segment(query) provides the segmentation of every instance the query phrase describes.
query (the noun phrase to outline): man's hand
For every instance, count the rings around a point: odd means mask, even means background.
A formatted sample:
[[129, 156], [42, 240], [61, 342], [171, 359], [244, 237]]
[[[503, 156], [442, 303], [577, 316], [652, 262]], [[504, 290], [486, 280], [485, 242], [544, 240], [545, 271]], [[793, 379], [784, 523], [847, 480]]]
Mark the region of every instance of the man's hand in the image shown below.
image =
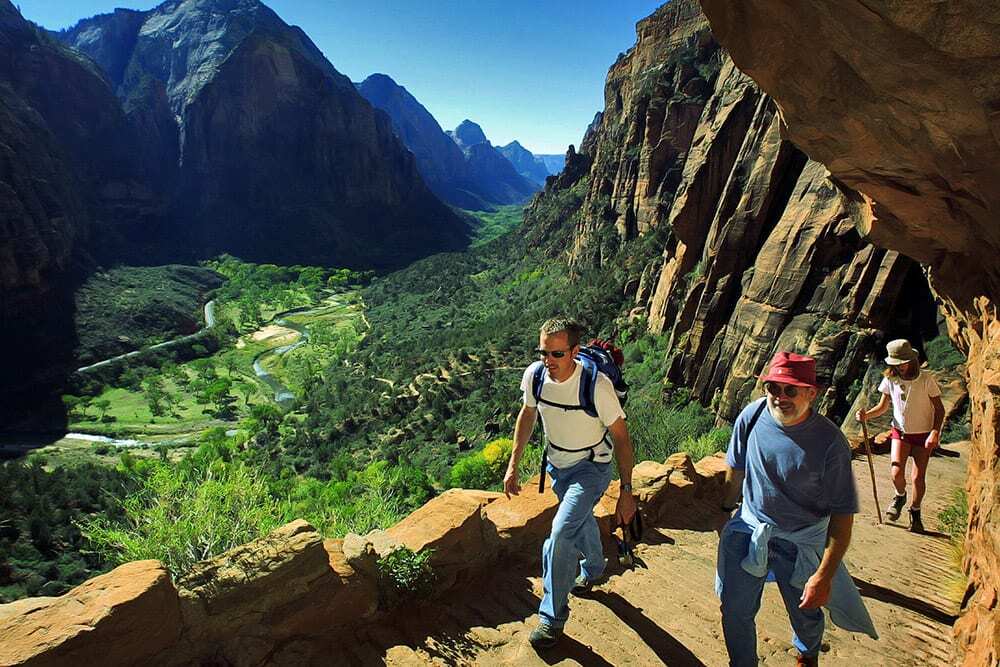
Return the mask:
[[925, 445], [926, 449], [931, 450], [935, 449], [939, 444], [940, 436], [937, 430], [932, 430], [928, 435], [925, 441]]
[[616, 519], [619, 525], [625, 526], [630, 523], [636, 511], [636, 503], [632, 493], [622, 492], [619, 496], [616, 506]]
[[516, 469], [508, 468], [504, 478], [504, 493], [509, 500], [512, 495], [518, 495], [521, 489], [518, 479], [518, 474]]
[[816, 573], [807, 581], [803, 589], [803, 593], [799, 607], [803, 609], [811, 609], [818, 608], [824, 605], [829, 601], [832, 585], [832, 581], [823, 577]]
[[858, 422], [863, 422], [867, 421], [867, 412], [863, 409], [857, 411], [855, 417]]

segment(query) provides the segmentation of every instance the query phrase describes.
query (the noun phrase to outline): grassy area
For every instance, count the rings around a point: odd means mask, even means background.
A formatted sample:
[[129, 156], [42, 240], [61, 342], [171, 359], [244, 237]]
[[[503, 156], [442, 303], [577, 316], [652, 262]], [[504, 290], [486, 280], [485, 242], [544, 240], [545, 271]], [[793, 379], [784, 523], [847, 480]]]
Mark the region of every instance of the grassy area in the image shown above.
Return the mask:
[[524, 212], [524, 205], [513, 204], [500, 207], [494, 211], [465, 211], [477, 221], [471, 246], [476, 247], [481, 246], [520, 226], [523, 222]]

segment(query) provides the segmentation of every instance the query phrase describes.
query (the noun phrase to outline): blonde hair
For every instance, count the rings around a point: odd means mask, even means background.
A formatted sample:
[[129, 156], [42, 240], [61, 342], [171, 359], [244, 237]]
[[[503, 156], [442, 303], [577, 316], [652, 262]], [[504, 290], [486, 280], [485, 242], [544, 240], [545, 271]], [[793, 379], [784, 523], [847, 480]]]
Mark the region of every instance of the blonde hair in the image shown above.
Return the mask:
[[565, 317], [556, 317], [550, 319], [543, 323], [540, 329], [540, 333], [544, 335], [550, 335], [562, 332], [567, 334], [568, 343], [571, 349], [578, 345], [584, 332], [583, 326], [575, 320]]

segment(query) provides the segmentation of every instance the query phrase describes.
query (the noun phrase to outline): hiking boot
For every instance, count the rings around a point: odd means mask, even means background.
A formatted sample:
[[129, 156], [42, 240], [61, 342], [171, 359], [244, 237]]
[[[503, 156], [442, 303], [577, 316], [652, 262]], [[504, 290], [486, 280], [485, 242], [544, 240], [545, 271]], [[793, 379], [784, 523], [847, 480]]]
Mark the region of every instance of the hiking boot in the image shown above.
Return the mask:
[[587, 578], [585, 574], [581, 573], [575, 580], [570, 592], [575, 595], [580, 595], [588, 593], [592, 590], [595, 582]]
[[797, 656], [796, 667], [818, 667], [818, 656], [805, 656], [800, 654]]
[[910, 526], [909, 531], [915, 533], [923, 533], [924, 529], [921, 518], [921, 513], [920, 509], [909, 509], [910, 521]]
[[531, 646], [537, 649], [546, 649], [554, 646], [562, 635], [564, 631], [560, 628], [554, 628], [541, 622], [529, 635], [529, 642]]
[[907, 496], [905, 493], [901, 495], [897, 494], [889, 506], [886, 510], [886, 515], [889, 520], [894, 521], [898, 519], [907, 500]]

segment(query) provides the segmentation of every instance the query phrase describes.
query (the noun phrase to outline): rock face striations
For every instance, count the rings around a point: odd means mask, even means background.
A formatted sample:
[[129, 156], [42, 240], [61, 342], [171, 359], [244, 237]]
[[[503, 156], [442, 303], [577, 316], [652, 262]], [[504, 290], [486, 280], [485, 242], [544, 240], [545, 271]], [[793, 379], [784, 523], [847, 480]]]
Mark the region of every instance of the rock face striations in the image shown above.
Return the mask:
[[775, 103], [728, 60], [695, 1], [674, 0], [637, 25], [637, 44], [614, 64], [607, 77], [604, 109], [589, 129], [580, 149], [589, 168], [580, 170], [580, 156], [568, 156], [566, 171], [547, 189], [536, 209], [545, 209], [547, 198], [573, 188], [584, 188], [586, 193], [572, 219], [572, 236], [563, 242], [573, 265], [635, 264], [627, 296], [635, 300], [631, 319], [645, 321], [651, 332], [668, 336], [667, 375], [675, 384], [690, 387], [695, 397], [714, 406], [722, 418], [733, 419], [752, 394], [762, 369], [777, 348], [815, 355], [828, 388], [819, 406], [830, 415], [843, 416], [851, 398], [849, 384], [868, 367], [868, 355], [886, 334], [920, 339], [933, 333], [934, 305], [918, 266], [912, 260], [868, 244], [854, 227], [864, 213], [855, 198], [840, 191], [824, 168], [781, 137]]
[[289, 26], [258, 0], [171, 0], [148, 12], [120, 11], [88, 19], [57, 36], [102, 66], [135, 126], [143, 128], [144, 151], [157, 157], [158, 179], [171, 192], [170, 231], [157, 245], [191, 249], [201, 256], [227, 251], [252, 260], [384, 267], [397, 266], [430, 252], [461, 247], [467, 234], [462, 223], [425, 188], [411, 156], [394, 136], [389, 121], [364, 101], [347, 78], [338, 73], [300, 29]]
[[969, 523], [964, 567], [970, 581], [956, 630], [966, 665], [996, 664], [1000, 657], [1000, 511], [1000, 323], [996, 314], [1000, 298], [1000, 232], [997, 222], [1000, 194], [1000, 6], [968, 0], [946, 3], [843, 2], [808, 6], [760, 1], [742, 3], [702, 0], [714, 32], [736, 62], [779, 104], [783, 134], [831, 171], [834, 178], [861, 193], [856, 204], [860, 226], [875, 243], [907, 254], [927, 264], [931, 285], [944, 305], [951, 338], [967, 353], [973, 441], [969, 472]]

